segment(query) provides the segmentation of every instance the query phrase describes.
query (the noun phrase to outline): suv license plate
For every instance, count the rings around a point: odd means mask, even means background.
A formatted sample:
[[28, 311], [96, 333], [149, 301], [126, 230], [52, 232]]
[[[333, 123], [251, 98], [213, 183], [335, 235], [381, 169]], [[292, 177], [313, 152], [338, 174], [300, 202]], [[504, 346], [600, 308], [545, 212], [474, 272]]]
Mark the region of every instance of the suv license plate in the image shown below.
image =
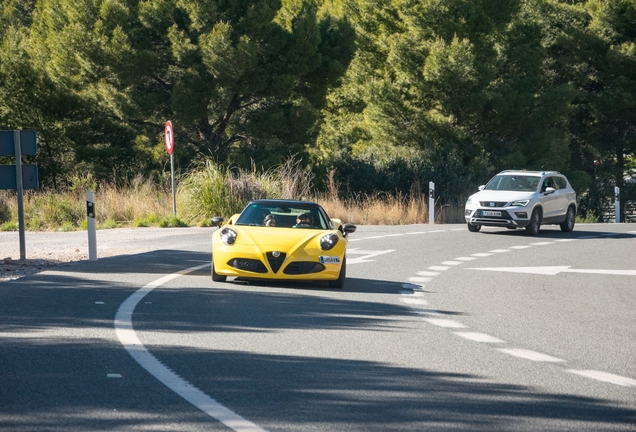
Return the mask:
[[502, 215], [501, 211], [482, 211], [482, 216], [495, 216], [499, 217]]

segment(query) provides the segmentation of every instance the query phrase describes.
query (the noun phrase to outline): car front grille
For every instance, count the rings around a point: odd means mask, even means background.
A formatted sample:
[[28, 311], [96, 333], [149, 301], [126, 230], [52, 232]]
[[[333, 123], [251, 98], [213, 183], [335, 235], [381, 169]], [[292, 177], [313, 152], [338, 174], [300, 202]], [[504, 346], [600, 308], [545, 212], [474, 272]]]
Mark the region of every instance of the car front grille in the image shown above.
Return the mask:
[[304, 274], [317, 273], [324, 270], [325, 266], [319, 263], [313, 262], [291, 262], [284, 270], [285, 274], [297, 275]]
[[499, 202], [487, 201], [483, 201], [479, 203], [482, 207], [491, 208], [501, 208], [506, 206], [507, 202]]
[[286, 254], [281, 252], [278, 257], [274, 257], [272, 252], [267, 252], [266, 255], [270, 266], [273, 272], [273, 273], [277, 273], [284, 261], [286, 257]]
[[236, 258], [229, 261], [228, 264], [230, 266], [240, 270], [253, 272], [258, 273], [267, 273], [268, 271], [265, 265], [261, 261], [252, 259]]

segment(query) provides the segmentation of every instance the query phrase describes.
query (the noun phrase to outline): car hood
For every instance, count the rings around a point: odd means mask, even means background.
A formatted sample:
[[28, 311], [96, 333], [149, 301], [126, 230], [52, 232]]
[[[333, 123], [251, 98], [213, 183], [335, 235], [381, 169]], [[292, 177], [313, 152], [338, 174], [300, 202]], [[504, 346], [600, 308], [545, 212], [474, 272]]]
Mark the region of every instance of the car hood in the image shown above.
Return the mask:
[[471, 199], [478, 201], [491, 201], [508, 202], [516, 200], [530, 199], [534, 196], [535, 192], [506, 191], [489, 191], [484, 190], [477, 193], [471, 196]]
[[292, 228], [264, 227], [240, 226], [232, 226], [231, 228], [237, 232], [237, 237], [236, 244], [249, 245], [256, 245], [262, 248], [289, 248], [294, 249], [308, 242], [317, 237], [319, 238], [332, 231], [314, 229]]

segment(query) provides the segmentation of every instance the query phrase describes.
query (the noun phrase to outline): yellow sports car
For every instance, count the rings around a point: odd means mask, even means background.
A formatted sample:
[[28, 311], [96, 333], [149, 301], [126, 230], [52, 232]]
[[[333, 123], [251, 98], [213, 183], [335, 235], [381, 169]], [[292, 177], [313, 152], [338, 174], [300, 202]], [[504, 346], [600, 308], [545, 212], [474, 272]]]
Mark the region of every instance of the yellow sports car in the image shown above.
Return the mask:
[[322, 207], [312, 202], [289, 200], [257, 200], [249, 203], [240, 214], [234, 215], [225, 224], [222, 217], [211, 218], [213, 226], [220, 227], [212, 234], [212, 260], [211, 273], [213, 281], [224, 282], [228, 276], [253, 279], [328, 281], [331, 287], [343, 288], [346, 275], [346, 260], [345, 253], [349, 234], [355, 232], [356, 226], [352, 224], [344, 224], [338, 219], [330, 219]]

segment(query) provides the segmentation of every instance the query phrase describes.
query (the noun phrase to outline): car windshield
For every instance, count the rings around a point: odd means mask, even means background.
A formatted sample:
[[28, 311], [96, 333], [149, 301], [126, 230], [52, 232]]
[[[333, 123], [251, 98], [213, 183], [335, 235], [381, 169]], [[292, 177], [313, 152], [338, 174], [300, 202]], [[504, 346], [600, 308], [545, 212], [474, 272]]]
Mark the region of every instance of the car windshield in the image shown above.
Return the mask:
[[259, 226], [285, 228], [328, 229], [329, 226], [324, 214], [317, 205], [304, 205], [300, 204], [286, 205], [278, 203], [250, 203], [242, 212], [236, 222], [237, 225]]
[[540, 182], [540, 177], [519, 175], [497, 175], [486, 185], [485, 190], [512, 191], [516, 191], [533, 192], [537, 190]]

